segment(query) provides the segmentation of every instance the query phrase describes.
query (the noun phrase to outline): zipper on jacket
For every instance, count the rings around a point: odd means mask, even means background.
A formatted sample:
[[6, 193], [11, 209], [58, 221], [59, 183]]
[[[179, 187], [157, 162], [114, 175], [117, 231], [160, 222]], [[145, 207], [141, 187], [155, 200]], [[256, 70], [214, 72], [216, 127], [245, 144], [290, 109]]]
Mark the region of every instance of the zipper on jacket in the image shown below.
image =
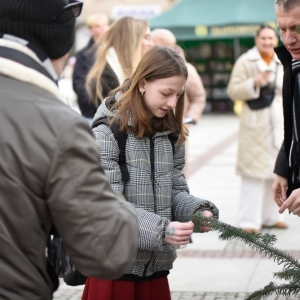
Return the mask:
[[150, 140], [150, 155], [151, 171], [151, 179], [153, 192], [154, 202], [154, 211], [156, 214], [156, 209], [155, 196], [155, 192], [154, 175], [155, 168], [154, 159], [154, 142], [152, 138]]
[[[149, 138], [150, 142], [150, 154], [151, 172], [151, 179], [153, 192], [154, 204], [154, 212], [156, 213], [155, 193], [154, 182], [154, 147], [154, 142], [152, 137]], [[143, 277], [145, 277], [148, 267], [152, 259], [153, 255], [153, 251], [151, 251], [151, 255], [149, 260], [145, 266], [143, 274]]]

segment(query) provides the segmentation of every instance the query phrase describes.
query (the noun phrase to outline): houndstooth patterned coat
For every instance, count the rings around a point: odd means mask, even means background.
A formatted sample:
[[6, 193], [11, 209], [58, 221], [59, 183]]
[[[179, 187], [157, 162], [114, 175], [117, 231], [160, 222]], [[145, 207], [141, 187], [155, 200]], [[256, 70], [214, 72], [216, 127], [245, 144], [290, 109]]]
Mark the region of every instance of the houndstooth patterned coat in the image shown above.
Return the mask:
[[[212, 212], [215, 218], [218, 218], [218, 210], [214, 204], [209, 201], [200, 199], [189, 194], [189, 190], [183, 172], [185, 161], [185, 153], [184, 144], [174, 145], [174, 156], [171, 143], [168, 136], [171, 132], [158, 132], [153, 136], [152, 141], [154, 148], [154, 170], [151, 174], [150, 147], [151, 142], [149, 138], [137, 138], [129, 132], [126, 144], [126, 163], [131, 179], [124, 184], [121, 178], [121, 173], [119, 165], [119, 151], [118, 144], [112, 132], [108, 126], [102, 124], [92, 130], [100, 149], [100, 156], [102, 166], [114, 191], [123, 194], [136, 208], [139, 220], [140, 235], [139, 240], [139, 246], [134, 263], [127, 273], [142, 276], [150, 276], [154, 273], [161, 271], [168, 271], [172, 268], [172, 264], [176, 257], [176, 249], [171, 245], [165, 243], [164, 238], [165, 229], [170, 221], [189, 222], [188, 215], [198, 210], [208, 210]], [[113, 115], [106, 105], [106, 100], [104, 100], [95, 115], [94, 120]]]

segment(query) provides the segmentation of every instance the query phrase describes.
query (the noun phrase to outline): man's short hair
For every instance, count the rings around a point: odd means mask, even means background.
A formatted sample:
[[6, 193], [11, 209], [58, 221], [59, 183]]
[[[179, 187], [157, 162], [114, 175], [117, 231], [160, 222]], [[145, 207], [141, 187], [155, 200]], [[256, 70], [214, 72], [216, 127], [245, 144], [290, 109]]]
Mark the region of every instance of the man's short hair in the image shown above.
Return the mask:
[[158, 29], [154, 29], [151, 34], [152, 34], [152, 39], [154, 44], [157, 45], [161, 45], [173, 48], [176, 44], [176, 38], [175, 36], [170, 30], [162, 28], [156, 28]]
[[86, 21], [86, 24], [89, 29], [93, 28], [99, 20], [103, 25], [107, 25], [109, 24], [109, 20], [107, 16], [104, 14], [98, 13], [100, 14], [94, 14], [89, 16]]
[[281, 8], [285, 11], [289, 11], [297, 6], [300, 6], [300, 0], [275, 0], [275, 5]]

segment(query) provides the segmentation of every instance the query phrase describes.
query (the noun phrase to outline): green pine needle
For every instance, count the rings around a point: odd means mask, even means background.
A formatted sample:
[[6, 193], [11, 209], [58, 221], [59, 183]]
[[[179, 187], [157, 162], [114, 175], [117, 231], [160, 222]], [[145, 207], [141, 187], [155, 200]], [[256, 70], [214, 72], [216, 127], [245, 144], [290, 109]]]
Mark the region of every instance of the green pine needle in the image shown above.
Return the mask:
[[273, 294], [274, 293], [278, 295], [288, 296], [289, 297], [292, 295], [297, 296], [297, 295], [300, 291], [300, 285], [296, 283], [287, 284], [277, 285], [272, 282], [266, 286], [266, 287], [251, 294], [245, 299], [248, 300], [259, 300], [263, 298], [267, 297]]
[[277, 279], [287, 280], [291, 280], [295, 282], [299, 282], [300, 285], [300, 272], [298, 270], [292, 269], [285, 269], [285, 267], [282, 271], [276, 272], [274, 273], [274, 277], [279, 278]]
[[278, 295], [286, 295], [284, 296], [297, 295], [300, 291], [300, 264], [298, 260], [287, 253], [273, 246], [277, 240], [275, 235], [265, 234], [247, 233], [241, 229], [212, 218], [204, 217], [201, 212], [196, 212], [195, 214], [189, 215], [194, 224], [194, 232], [201, 232], [201, 226], [206, 226], [219, 233], [219, 239], [224, 240], [240, 240], [252, 248], [260, 253], [263, 253], [266, 257], [271, 258], [279, 264], [285, 265], [283, 271], [274, 273], [274, 277], [286, 280], [290, 280], [289, 284], [276, 285], [272, 282], [264, 288], [249, 295], [247, 299], [256, 300], [261, 299], [275, 293]]

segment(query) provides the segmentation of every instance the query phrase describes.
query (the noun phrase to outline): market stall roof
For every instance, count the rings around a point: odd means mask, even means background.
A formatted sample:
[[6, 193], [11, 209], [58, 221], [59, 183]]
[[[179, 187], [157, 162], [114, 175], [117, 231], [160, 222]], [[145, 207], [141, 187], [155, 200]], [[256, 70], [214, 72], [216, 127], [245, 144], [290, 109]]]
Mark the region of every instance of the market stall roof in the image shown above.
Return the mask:
[[[258, 24], [269, 23], [276, 28], [276, 18], [275, 13], [274, 0], [182, 0], [180, 3], [164, 13], [150, 20], [150, 25], [152, 29], [157, 28], [166, 28], [171, 30], [176, 36], [178, 40], [184, 40], [210, 38], [219, 38], [220, 36], [228, 37], [244, 35], [245, 36], [253, 36]], [[211, 32], [211, 28], [216, 30]]]

